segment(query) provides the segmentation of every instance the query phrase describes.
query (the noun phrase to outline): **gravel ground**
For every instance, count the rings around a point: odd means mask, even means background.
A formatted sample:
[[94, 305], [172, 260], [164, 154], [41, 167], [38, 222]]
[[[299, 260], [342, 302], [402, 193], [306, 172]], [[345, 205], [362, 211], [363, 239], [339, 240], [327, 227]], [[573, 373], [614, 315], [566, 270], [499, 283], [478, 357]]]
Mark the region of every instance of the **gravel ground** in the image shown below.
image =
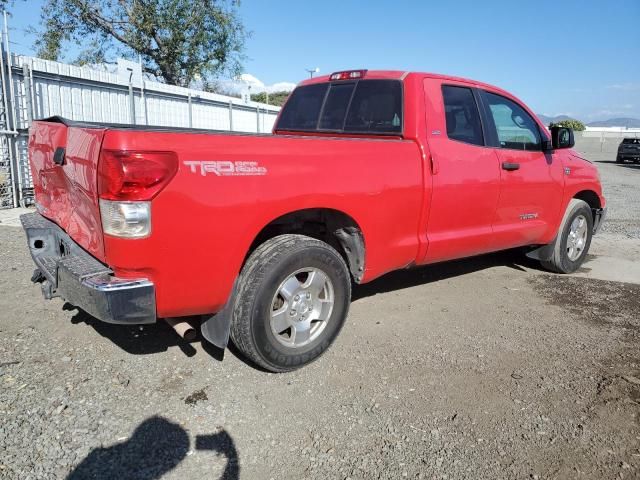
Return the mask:
[[[183, 344], [165, 324], [135, 328], [103, 325], [59, 300], [45, 302], [29, 278], [33, 268], [20, 228], [0, 226], [0, 477], [22, 479], [75, 478], [230, 478], [254, 479], [489, 478], [640, 478], [640, 285], [584, 277], [550, 275], [512, 251], [393, 274], [356, 289], [350, 316], [336, 344], [320, 360], [298, 372], [277, 375], [262, 372], [244, 363], [232, 350], [222, 355], [199, 342]], [[614, 244], [633, 260], [640, 245], [640, 167], [615, 165], [606, 158], [597, 158], [610, 206], [609, 219], [591, 252], [595, 257]]]

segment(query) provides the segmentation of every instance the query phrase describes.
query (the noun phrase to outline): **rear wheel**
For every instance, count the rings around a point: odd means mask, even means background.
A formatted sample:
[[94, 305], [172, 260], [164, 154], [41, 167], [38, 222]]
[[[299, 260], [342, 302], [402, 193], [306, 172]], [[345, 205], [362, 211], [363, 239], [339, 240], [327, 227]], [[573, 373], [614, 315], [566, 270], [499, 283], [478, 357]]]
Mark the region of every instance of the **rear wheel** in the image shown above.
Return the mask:
[[249, 257], [240, 275], [238, 290], [234, 300], [234, 309], [231, 330], [231, 339], [240, 351], [256, 364], [270, 371], [279, 372], [293, 370], [311, 362], [320, 356], [335, 340], [347, 316], [351, 292], [351, 282], [347, 267], [343, 259], [337, 251], [325, 243], [307, 236], [286, 234], [272, 238], [257, 248]]
[[554, 241], [554, 245], [552, 257], [546, 261], [541, 261], [542, 265], [549, 270], [560, 273], [570, 273], [575, 271], [581, 266], [585, 259], [591, 242], [593, 231], [593, 221], [591, 209], [587, 203], [578, 199], [572, 199], [569, 204], [566, 211], [557, 236]]
[[616, 163], [624, 163], [624, 158], [619, 155], [617, 155], [616, 159]]

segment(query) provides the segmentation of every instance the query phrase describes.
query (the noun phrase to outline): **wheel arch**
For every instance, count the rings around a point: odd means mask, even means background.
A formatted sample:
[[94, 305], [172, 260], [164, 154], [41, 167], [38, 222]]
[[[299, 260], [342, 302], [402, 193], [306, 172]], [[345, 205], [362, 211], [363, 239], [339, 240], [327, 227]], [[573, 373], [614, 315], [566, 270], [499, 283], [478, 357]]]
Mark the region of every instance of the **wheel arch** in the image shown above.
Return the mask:
[[579, 191], [573, 195], [572, 199], [573, 198], [585, 201], [589, 205], [592, 210], [596, 210], [602, 207], [602, 203], [599, 195], [594, 191], [589, 189], [585, 189]]
[[320, 207], [300, 209], [283, 214], [267, 222], [255, 236], [249, 248], [243, 261], [243, 265], [254, 250], [264, 242], [276, 236], [284, 234], [303, 234], [324, 241], [336, 249], [343, 257], [348, 266], [353, 279], [357, 284], [362, 280], [365, 269], [366, 253], [364, 233], [358, 222], [350, 215], [337, 209]]

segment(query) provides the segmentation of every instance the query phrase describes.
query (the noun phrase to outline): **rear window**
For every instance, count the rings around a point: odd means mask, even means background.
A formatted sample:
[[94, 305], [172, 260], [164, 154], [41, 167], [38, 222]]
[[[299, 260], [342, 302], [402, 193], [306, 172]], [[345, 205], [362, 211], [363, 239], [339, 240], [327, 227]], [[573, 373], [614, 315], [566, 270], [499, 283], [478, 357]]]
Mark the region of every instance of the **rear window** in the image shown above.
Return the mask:
[[400, 134], [402, 130], [402, 83], [397, 80], [361, 80], [356, 82], [341, 82], [317, 84], [300, 87], [295, 90], [285, 106], [278, 122], [276, 130], [304, 131], [324, 131], [375, 134]]
[[316, 129], [321, 108], [328, 88], [328, 84], [317, 84], [295, 89], [288, 100], [278, 123], [280, 129], [294, 129], [307, 130]]
[[347, 84], [338, 84], [332, 85], [326, 98], [319, 125], [319, 129], [324, 129], [341, 130], [343, 127], [345, 115], [347, 109], [356, 83], [349, 83]]
[[640, 138], [624, 138], [623, 140], [623, 144], [640, 144]]

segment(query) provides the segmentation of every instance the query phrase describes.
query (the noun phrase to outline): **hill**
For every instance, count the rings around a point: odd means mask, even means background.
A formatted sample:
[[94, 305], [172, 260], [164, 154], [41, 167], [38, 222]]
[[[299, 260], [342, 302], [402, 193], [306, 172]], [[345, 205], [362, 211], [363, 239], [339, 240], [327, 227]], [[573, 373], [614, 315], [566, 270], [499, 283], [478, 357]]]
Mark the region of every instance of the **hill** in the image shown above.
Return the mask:
[[634, 118], [614, 118], [609, 120], [597, 121], [588, 123], [587, 126], [594, 127], [619, 127], [636, 128], [640, 128], [640, 119]]
[[[636, 128], [640, 128], [640, 119], [634, 118], [624, 118], [614, 118], [606, 120], [595, 121], [584, 124], [590, 127], [617, 127]], [[546, 125], [564, 120], [571, 119], [571, 117], [564, 115], [560, 115], [552, 117], [541, 114], [537, 114], [538, 118]]]
[[560, 115], [552, 117], [540, 114], [537, 114], [538, 118], [547, 126], [551, 123], [556, 123], [563, 120], [569, 120], [573, 118], [565, 115]]

